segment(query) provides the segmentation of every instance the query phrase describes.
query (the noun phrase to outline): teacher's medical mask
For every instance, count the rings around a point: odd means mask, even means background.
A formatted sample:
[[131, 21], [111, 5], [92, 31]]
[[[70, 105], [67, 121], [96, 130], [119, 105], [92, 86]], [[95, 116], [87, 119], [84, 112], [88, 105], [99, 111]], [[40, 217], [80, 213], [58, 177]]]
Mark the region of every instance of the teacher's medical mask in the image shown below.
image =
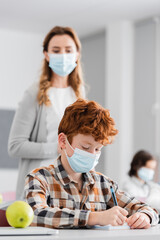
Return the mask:
[[146, 182], [151, 181], [153, 179], [154, 175], [154, 171], [155, 170], [151, 169], [145, 167], [141, 167], [138, 171], [137, 173], [139, 178], [140, 178]]
[[68, 53], [66, 54], [48, 54], [49, 58], [50, 58], [49, 62], [49, 66], [57, 75], [62, 76], [66, 76], [70, 74], [75, 68], [77, 66], [76, 61], [76, 54], [74, 53]]
[[70, 165], [73, 170], [74, 171], [78, 173], [84, 173], [88, 172], [94, 168], [98, 163], [99, 158], [101, 154], [101, 152], [97, 153], [98, 154], [93, 154], [77, 148], [73, 149], [73, 147], [69, 144], [68, 139], [67, 141], [69, 145], [72, 149], [74, 152], [72, 156], [70, 158], [67, 154], [65, 148], [64, 151]]

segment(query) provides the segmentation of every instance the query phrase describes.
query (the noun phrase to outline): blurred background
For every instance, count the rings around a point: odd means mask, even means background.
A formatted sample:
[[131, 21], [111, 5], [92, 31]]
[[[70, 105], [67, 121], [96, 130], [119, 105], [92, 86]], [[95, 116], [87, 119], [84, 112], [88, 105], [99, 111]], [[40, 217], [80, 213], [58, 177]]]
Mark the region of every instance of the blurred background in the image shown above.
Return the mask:
[[[65, 26], [69, 26], [75, 29], [79, 36], [82, 44], [82, 55], [83, 73], [87, 86], [87, 98], [98, 102], [110, 110], [111, 115], [115, 120], [119, 133], [113, 145], [108, 145], [104, 150], [97, 170], [102, 172], [121, 184], [125, 181], [131, 160], [134, 153], [141, 149], [146, 149], [160, 159], [160, 0], [43, 0], [0, 0], [0, 192], [15, 191], [18, 168], [18, 159], [10, 159], [7, 152], [7, 146], [8, 136], [14, 114], [19, 102], [22, 97], [24, 92], [34, 81], [38, 81], [43, 57], [42, 48], [43, 39], [50, 29], [56, 25]], [[160, 181], [159, 166], [156, 175], [156, 181]]]

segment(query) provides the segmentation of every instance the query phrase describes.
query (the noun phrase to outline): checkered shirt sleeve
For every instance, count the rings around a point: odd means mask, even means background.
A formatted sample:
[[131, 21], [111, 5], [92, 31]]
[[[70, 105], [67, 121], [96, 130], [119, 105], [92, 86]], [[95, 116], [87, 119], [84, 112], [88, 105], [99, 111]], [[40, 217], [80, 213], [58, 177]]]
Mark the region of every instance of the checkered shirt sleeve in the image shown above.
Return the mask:
[[[130, 216], [137, 212], [145, 213], [149, 216], [151, 221], [150, 220], [151, 226], [152, 226], [156, 225], [158, 222], [159, 221], [158, 212], [157, 210], [138, 200], [134, 197], [132, 197], [127, 193], [123, 191], [119, 190], [117, 183], [113, 182], [112, 180], [100, 173], [99, 172], [101, 179], [101, 183], [104, 182], [101, 185], [103, 193], [105, 190], [105, 189], [109, 188], [109, 185], [113, 187], [115, 192], [118, 205], [119, 206], [126, 209], [128, 212], [128, 216]], [[106, 196], [108, 199], [108, 206], [113, 208], [114, 204], [112, 197], [108, 198], [108, 194]], [[109, 194], [110, 195], [111, 195], [111, 191]]]
[[[26, 178], [25, 192], [26, 198], [27, 201], [34, 211], [34, 218], [32, 224], [32, 226], [38, 226], [52, 228], [70, 228], [80, 226], [86, 226], [88, 219], [90, 211], [77, 209], [72, 210], [72, 203], [70, 207], [69, 204], [71, 203], [67, 200], [63, 200], [63, 204], [64, 206], [64, 201], [67, 201], [65, 203], [66, 207], [61, 208], [61, 204], [59, 199], [57, 199], [57, 204], [54, 200], [56, 206], [49, 206], [46, 200], [50, 198], [50, 190], [48, 189], [55, 189], [57, 185], [58, 186], [55, 181], [54, 186], [49, 184], [50, 180], [52, 177], [46, 170], [44, 175], [38, 174], [29, 174]], [[59, 191], [59, 196], [61, 195], [60, 188], [59, 189], [58, 187], [57, 192]]]

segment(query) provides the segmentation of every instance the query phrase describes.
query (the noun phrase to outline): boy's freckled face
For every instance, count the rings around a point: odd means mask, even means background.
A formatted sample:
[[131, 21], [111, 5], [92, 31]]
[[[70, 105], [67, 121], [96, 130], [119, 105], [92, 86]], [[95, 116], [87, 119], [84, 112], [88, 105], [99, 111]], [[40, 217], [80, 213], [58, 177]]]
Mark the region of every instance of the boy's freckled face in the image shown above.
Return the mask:
[[[92, 135], [77, 134], [77, 135], [73, 137], [71, 145], [74, 149], [76, 148], [89, 152], [93, 154], [96, 154], [100, 152], [103, 146], [101, 143], [95, 141], [95, 140]], [[69, 145], [69, 144], [66, 143], [66, 149], [69, 157], [73, 155], [73, 151], [74, 152]]]

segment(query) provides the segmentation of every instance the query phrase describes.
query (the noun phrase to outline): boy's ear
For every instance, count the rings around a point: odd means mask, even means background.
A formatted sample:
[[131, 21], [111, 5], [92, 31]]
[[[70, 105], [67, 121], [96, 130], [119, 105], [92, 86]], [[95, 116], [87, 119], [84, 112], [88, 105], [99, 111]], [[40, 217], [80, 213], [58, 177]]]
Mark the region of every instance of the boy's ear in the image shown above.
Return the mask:
[[65, 149], [66, 147], [66, 135], [64, 133], [60, 133], [58, 136], [58, 143], [61, 149]]

